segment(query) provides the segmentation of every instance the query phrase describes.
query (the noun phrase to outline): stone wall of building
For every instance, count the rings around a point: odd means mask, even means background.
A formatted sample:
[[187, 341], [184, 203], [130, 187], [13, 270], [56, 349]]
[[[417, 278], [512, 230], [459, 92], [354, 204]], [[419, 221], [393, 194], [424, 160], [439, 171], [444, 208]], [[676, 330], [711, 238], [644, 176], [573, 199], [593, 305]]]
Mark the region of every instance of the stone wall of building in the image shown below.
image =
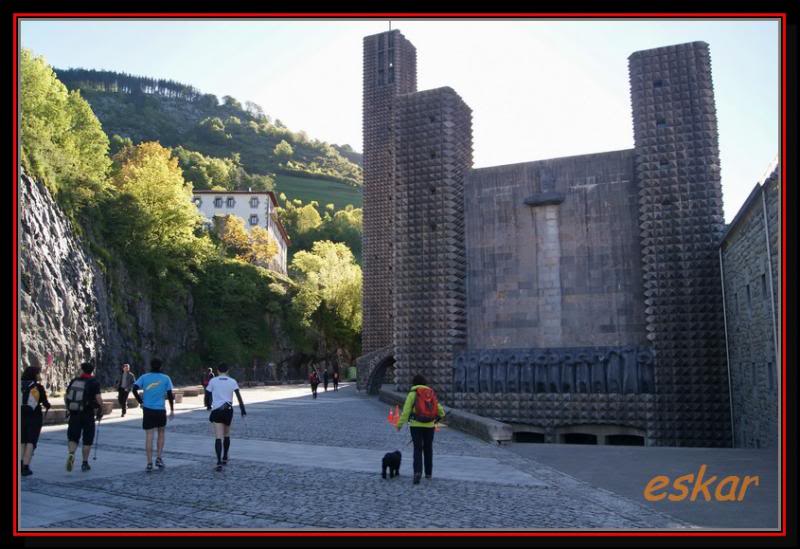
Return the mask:
[[[567, 432], [637, 438], [649, 445], [726, 446], [731, 443], [731, 423], [718, 247], [723, 227], [716, 116], [708, 44], [697, 42], [637, 52], [629, 58], [635, 149], [471, 170], [470, 110], [450, 88], [413, 93], [385, 87], [379, 45], [388, 46], [388, 33], [365, 38], [365, 227], [364, 357], [359, 362], [359, 387], [374, 387], [393, 356], [398, 388], [408, 388], [412, 374], [425, 374], [447, 404], [486, 416], [538, 429], [551, 442]], [[407, 69], [396, 55], [395, 72]], [[385, 312], [390, 301], [394, 315]]]
[[720, 275], [717, 245], [723, 229], [723, 220], [716, 113], [708, 44], [701, 41], [636, 52], [629, 57], [629, 68], [634, 129], [636, 177], [639, 187], [639, 221], [645, 309], [648, 335], [656, 354], [656, 385], [660, 396], [659, 429], [653, 436], [659, 444], [685, 446], [730, 446], [730, 420]]
[[727, 230], [720, 247], [724, 285], [728, 359], [734, 431], [734, 446], [739, 447], [777, 447], [779, 422], [778, 409], [780, 372], [780, 354], [776, 350], [776, 342], [780, 341], [778, 331], [780, 285], [779, 287], [779, 225], [777, 217], [780, 203], [780, 182], [777, 168], [763, 185], [757, 185]]
[[638, 227], [638, 192], [633, 172], [633, 150], [625, 150], [472, 170], [468, 178], [465, 191], [468, 321], [468, 349], [485, 349], [644, 345], [646, 340]]
[[393, 341], [393, 277], [391, 269], [393, 264], [394, 228], [395, 137], [394, 120], [395, 96], [416, 91], [416, 49], [397, 30], [365, 37], [363, 43], [363, 179], [363, 313], [362, 347], [365, 354], [391, 345]]
[[451, 87], [431, 90], [398, 96], [396, 106], [397, 145], [395, 199], [394, 318], [395, 376], [400, 389], [409, 388], [413, 375], [423, 374], [444, 400], [450, 391], [455, 354], [466, 346], [464, 214], [464, 180], [472, 165], [471, 111]]

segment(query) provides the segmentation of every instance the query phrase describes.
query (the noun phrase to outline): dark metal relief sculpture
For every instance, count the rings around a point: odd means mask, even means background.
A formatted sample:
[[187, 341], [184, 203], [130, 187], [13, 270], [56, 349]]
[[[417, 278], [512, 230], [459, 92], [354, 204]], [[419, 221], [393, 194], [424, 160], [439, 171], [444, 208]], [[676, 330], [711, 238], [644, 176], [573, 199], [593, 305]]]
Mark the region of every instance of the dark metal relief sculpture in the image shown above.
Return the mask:
[[462, 351], [455, 358], [453, 368], [453, 386], [456, 393], [600, 393], [645, 394], [654, 392], [654, 354], [650, 348], [622, 347], [600, 347], [545, 349], [515, 349]]

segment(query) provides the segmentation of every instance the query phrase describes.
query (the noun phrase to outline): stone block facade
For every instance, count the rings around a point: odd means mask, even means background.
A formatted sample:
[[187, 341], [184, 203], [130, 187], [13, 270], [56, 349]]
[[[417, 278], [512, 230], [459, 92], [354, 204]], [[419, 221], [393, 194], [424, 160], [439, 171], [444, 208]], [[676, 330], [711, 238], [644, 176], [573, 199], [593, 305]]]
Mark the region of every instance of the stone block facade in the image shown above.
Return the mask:
[[644, 345], [646, 338], [638, 230], [638, 191], [634, 177], [634, 150], [625, 150], [472, 170], [467, 180], [465, 195], [468, 307], [468, 349], [485, 349]]
[[654, 438], [667, 445], [730, 445], [730, 420], [724, 342], [724, 331], [719, 264], [716, 248], [724, 226], [719, 165], [717, 125], [708, 43], [695, 42], [637, 52], [630, 56], [629, 64], [636, 158], [636, 176], [639, 188], [639, 221], [645, 310], [648, 335], [657, 357], [656, 384], [664, 399], [660, 414], [663, 420]]
[[456, 352], [464, 348], [466, 340], [464, 216], [464, 180], [472, 165], [471, 111], [450, 87], [398, 96], [396, 106], [397, 154], [396, 158], [394, 288], [394, 341], [396, 382], [408, 388], [415, 373], [424, 373], [428, 382], [440, 392], [442, 398], [447, 398]]
[[416, 49], [397, 31], [365, 37], [363, 43], [363, 134], [364, 138], [363, 235], [363, 350], [365, 354], [393, 344], [393, 277], [391, 269], [393, 264], [394, 228], [395, 147], [394, 111], [396, 95], [416, 92]]
[[734, 439], [734, 446], [752, 448], [777, 447], [779, 439], [778, 405], [780, 392], [780, 323], [780, 262], [780, 222], [780, 187], [779, 168], [776, 168], [763, 184], [758, 184], [726, 231], [719, 249], [723, 272], [727, 342]]
[[[381, 65], [379, 43], [410, 44], [396, 31], [365, 38], [365, 184], [364, 236], [366, 253], [364, 307], [365, 355], [359, 363], [359, 387], [375, 389], [393, 359], [396, 388], [406, 390], [414, 374], [423, 373], [445, 403], [483, 416], [523, 426], [550, 442], [564, 441], [564, 436], [586, 436], [605, 441], [634, 439], [647, 445], [730, 446], [732, 436], [719, 249], [723, 223], [716, 116], [708, 44], [697, 42], [636, 52], [629, 59], [635, 149], [471, 170], [471, 112], [452, 89], [376, 91], [375, 76]], [[395, 56], [394, 73], [416, 70], [416, 59]], [[386, 303], [392, 303], [393, 317], [384, 317]]]

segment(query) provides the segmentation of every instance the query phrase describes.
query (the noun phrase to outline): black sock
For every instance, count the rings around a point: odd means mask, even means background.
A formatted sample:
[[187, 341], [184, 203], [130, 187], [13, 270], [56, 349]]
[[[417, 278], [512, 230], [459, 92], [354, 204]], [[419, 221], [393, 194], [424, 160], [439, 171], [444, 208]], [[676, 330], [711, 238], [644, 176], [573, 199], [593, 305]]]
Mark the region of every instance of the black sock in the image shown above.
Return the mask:
[[215, 439], [215, 451], [217, 456], [218, 464], [221, 463], [222, 442], [220, 439]]
[[227, 459], [230, 445], [230, 438], [231, 437], [228, 436], [224, 437], [224, 458]]

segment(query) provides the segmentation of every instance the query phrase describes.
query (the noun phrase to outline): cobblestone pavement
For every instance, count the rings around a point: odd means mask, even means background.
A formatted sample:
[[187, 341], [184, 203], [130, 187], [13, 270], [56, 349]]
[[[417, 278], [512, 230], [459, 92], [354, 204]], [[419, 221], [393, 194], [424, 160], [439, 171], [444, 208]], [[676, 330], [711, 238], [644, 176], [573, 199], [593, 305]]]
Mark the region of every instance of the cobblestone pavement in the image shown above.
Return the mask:
[[[595, 488], [540, 463], [446, 427], [434, 436], [434, 478], [414, 487], [410, 477], [412, 453], [407, 429], [399, 434], [385, 421], [389, 406], [350, 387], [324, 392], [314, 401], [306, 388], [258, 388], [242, 390], [248, 411], [246, 425], [236, 412], [232, 430], [231, 461], [222, 473], [214, 472], [213, 444], [206, 412], [191, 399], [185, 399], [174, 422], [168, 425], [165, 453], [166, 469], [147, 474], [144, 470], [143, 438], [138, 410], [129, 411], [130, 419], [115, 421], [116, 411], [102, 425], [100, 456], [89, 473], [63, 471], [65, 427], [50, 427], [42, 434], [39, 453], [31, 464], [35, 474], [22, 480], [21, 528], [56, 529], [312, 529], [655, 529], [692, 528], [688, 524], [602, 489]], [[400, 478], [385, 480], [380, 477], [380, 455], [397, 448], [404, 453]], [[63, 508], [64, 499], [74, 501], [75, 516], [65, 518], [63, 513], [45, 513], [49, 498]], [[99, 513], [81, 517], [79, 510], [89, 505], [98, 506]], [[459, 469], [460, 478], [441, 467]]]

